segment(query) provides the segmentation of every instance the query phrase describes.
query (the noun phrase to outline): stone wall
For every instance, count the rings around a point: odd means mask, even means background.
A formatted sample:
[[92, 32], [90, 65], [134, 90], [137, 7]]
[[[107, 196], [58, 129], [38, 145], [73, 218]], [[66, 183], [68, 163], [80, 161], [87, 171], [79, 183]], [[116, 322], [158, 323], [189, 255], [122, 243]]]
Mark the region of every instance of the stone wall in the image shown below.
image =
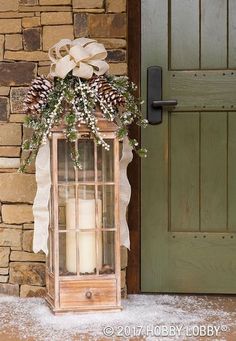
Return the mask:
[[[63, 38], [74, 38], [84, 36], [94, 38], [103, 43], [108, 50], [108, 60], [110, 64], [110, 70], [112, 74], [122, 75], [127, 73], [126, 52], [126, 0], [0, 0], [0, 292], [14, 295], [27, 296], [35, 296], [44, 294], [45, 277], [44, 254], [33, 254], [32, 249], [33, 225], [32, 204], [36, 189], [33, 166], [26, 175], [17, 173], [22, 153], [20, 148], [22, 140], [29, 133], [22, 125], [24, 118], [22, 103], [23, 98], [32, 79], [37, 75], [43, 74], [47, 75], [49, 70], [48, 48], [58, 41]], [[122, 269], [127, 267], [127, 253], [122, 248]], [[125, 295], [125, 270], [122, 270], [122, 289]]]

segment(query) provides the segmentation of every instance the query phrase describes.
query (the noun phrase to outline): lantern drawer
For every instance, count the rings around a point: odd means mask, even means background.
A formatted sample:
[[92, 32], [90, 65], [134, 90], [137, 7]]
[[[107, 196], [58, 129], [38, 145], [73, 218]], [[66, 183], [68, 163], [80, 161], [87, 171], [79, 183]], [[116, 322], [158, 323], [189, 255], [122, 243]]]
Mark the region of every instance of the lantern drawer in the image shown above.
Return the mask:
[[114, 306], [117, 304], [116, 289], [116, 279], [111, 279], [107, 280], [84, 280], [79, 282], [77, 281], [66, 281], [60, 282], [60, 304], [61, 308], [67, 308], [86, 307], [86, 308], [95, 306], [99, 307], [104, 306]]

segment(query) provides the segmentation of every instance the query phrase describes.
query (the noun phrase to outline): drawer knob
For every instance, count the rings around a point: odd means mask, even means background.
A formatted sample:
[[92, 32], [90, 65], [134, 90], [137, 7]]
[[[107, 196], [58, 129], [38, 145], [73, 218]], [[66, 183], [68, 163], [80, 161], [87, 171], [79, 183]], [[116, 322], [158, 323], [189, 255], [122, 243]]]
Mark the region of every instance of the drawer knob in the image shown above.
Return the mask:
[[91, 291], [87, 291], [85, 295], [87, 297], [85, 298], [91, 299], [92, 297], [92, 292]]

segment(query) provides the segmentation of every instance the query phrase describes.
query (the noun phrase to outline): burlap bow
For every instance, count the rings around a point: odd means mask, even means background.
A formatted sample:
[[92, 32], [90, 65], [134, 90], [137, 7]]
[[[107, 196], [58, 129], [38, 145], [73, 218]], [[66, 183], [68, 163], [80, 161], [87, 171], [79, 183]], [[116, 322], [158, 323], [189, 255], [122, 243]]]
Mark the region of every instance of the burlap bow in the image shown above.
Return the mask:
[[63, 39], [49, 49], [49, 57], [52, 62], [50, 71], [50, 75], [54, 77], [59, 77], [64, 79], [67, 74], [72, 71], [73, 75], [81, 78], [90, 79], [93, 75], [94, 72], [97, 75], [102, 75], [109, 70], [109, 65], [104, 60], [107, 56], [107, 52], [103, 44], [98, 43], [94, 40], [86, 38], [79, 38], [72, 41], [68, 39]]

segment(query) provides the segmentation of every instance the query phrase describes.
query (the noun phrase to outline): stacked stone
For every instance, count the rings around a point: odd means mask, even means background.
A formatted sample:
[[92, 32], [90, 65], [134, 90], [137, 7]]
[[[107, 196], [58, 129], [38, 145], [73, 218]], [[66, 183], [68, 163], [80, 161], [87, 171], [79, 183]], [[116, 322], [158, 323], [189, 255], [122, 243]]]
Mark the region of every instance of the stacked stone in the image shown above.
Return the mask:
[[[36, 189], [34, 171], [34, 167], [30, 167], [27, 174], [16, 173], [22, 156], [21, 146], [22, 142], [31, 132], [22, 127], [24, 116], [23, 99], [31, 82], [37, 75], [48, 74], [49, 70], [48, 48], [63, 38], [73, 39], [84, 36], [94, 38], [105, 45], [108, 51], [108, 60], [110, 64], [110, 73], [118, 75], [127, 74], [126, 51], [126, 0], [0, 0], [0, 292], [24, 297], [43, 295], [45, 291], [45, 256], [41, 254], [33, 254], [32, 249], [33, 226], [32, 205]], [[125, 276], [125, 269], [127, 265], [127, 251], [122, 247], [122, 293], [126, 295]]]

